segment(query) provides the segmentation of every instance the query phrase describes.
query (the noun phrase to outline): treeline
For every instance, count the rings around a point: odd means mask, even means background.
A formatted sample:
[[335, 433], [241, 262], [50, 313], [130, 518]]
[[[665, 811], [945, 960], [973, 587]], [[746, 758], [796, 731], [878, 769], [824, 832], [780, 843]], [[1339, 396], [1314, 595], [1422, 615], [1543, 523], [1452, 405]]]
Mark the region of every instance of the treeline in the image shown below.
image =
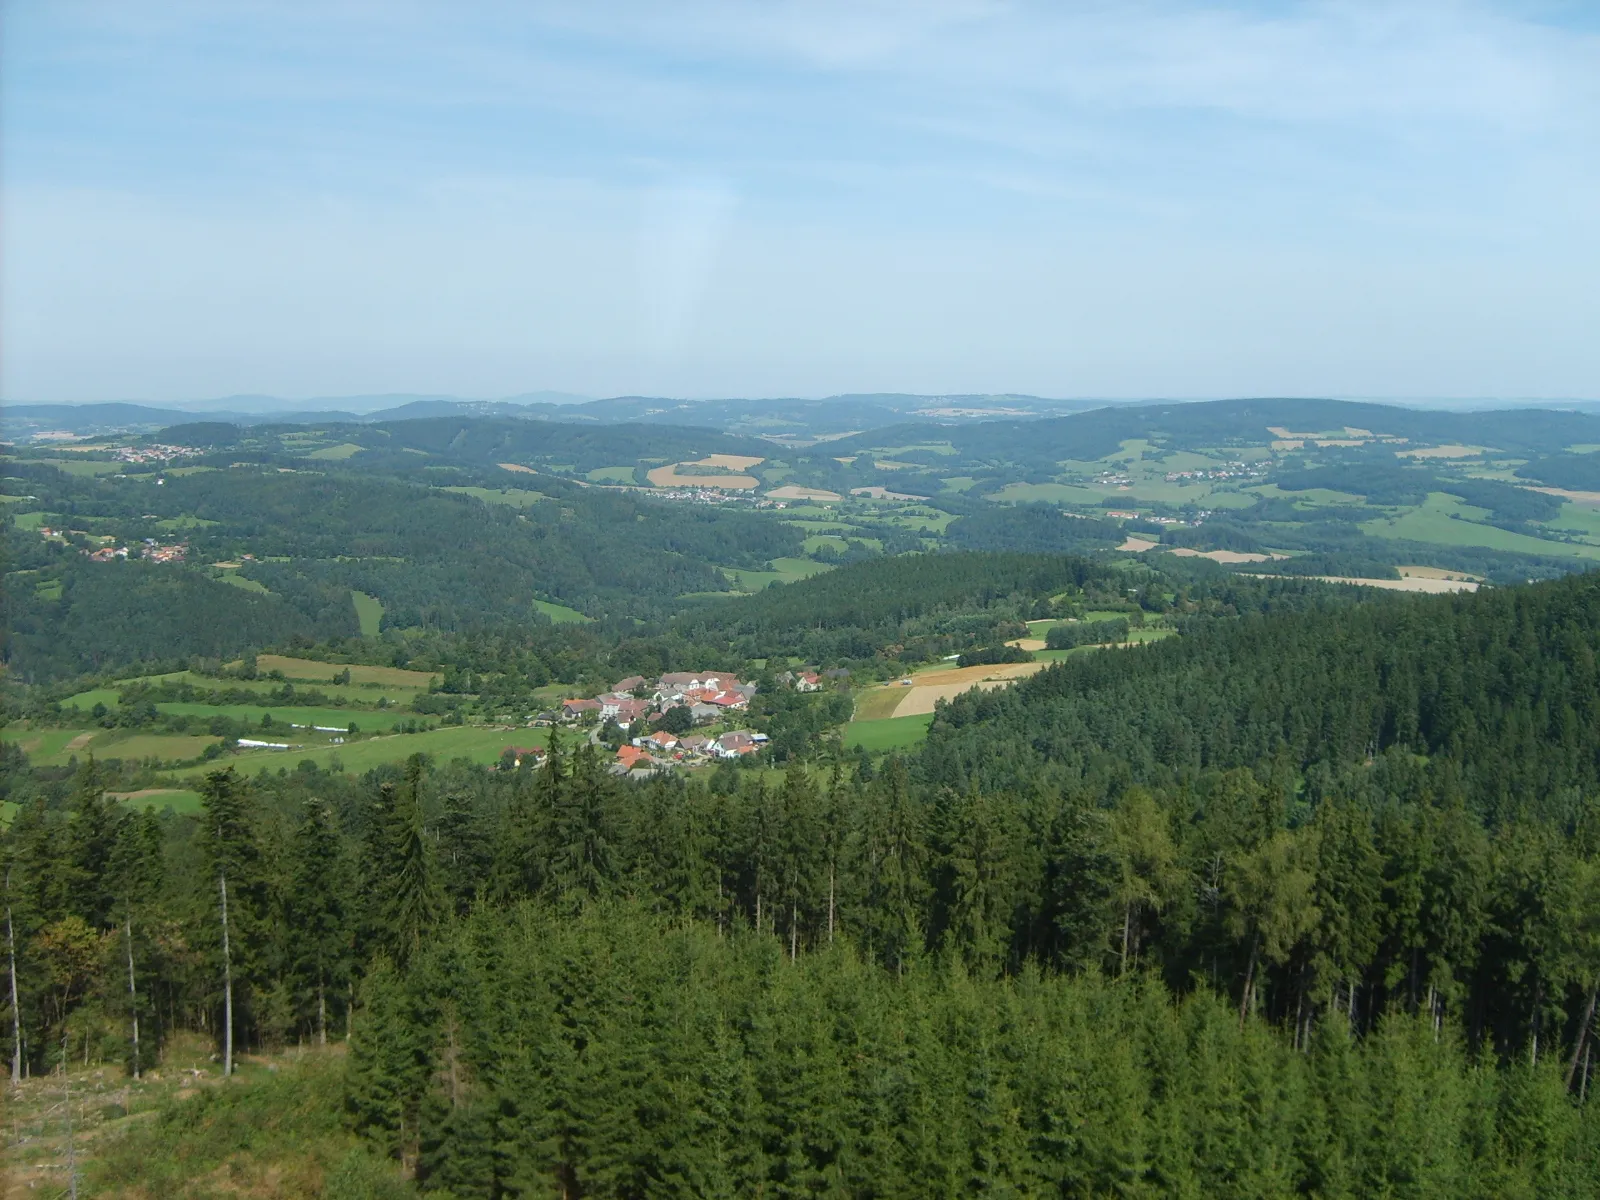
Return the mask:
[[872, 665], [928, 661], [1027, 635], [1026, 620], [1077, 617], [1090, 610], [1186, 614], [1195, 617], [1231, 617], [1246, 613], [1292, 609], [1312, 611], [1356, 602], [1354, 596], [1297, 580], [1263, 580], [1234, 575], [1204, 561], [1174, 561], [1157, 570], [1144, 563], [1110, 562], [1048, 554], [953, 552], [863, 562], [745, 598], [702, 606], [676, 619], [670, 627], [678, 635], [748, 660], [790, 655], [810, 662], [872, 669]]
[[866, 662], [885, 657], [898, 661], [922, 661], [1025, 634], [1021, 621], [1053, 615], [1052, 596], [1103, 594], [1122, 602], [1129, 579], [1152, 579], [1084, 559], [1040, 554], [953, 553], [907, 556], [859, 563], [739, 600], [698, 608], [675, 620], [674, 628], [689, 638], [723, 645], [742, 658], [764, 658], [788, 655], [819, 663]]
[[1559, 1067], [1516, 1064], [1498, 1073], [1475, 1064], [1453, 1031], [1437, 1034], [1426, 1020], [1399, 1018], [1359, 1042], [1341, 1021], [1320, 1027], [1301, 1051], [1205, 991], [1176, 1004], [1159, 984], [1028, 974], [1001, 981], [930, 963], [895, 974], [872, 968], [841, 938], [793, 961], [778, 939], [652, 916], [635, 903], [594, 905], [572, 920], [542, 905], [476, 913], [424, 952], [406, 974], [382, 967], [369, 978], [353, 1044], [349, 1108], [360, 1129], [414, 1168], [422, 1191], [485, 1197], [547, 1189], [609, 1197], [1064, 1195], [1583, 1197], [1600, 1188], [1600, 1110], [1567, 1101]]
[[1131, 624], [1125, 617], [1117, 619], [1054, 625], [1048, 630], [1046, 636], [1046, 648], [1052, 650], [1069, 649], [1089, 645], [1118, 644], [1127, 641]]
[[1114, 547], [1122, 543], [1127, 535], [1118, 521], [1076, 516], [1052, 504], [1032, 503], [1017, 505], [988, 505], [951, 523], [946, 530], [946, 540], [951, 547], [959, 550], [1085, 554]]
[[726, 765], [702, 782], [615, 780], [589, 746], [572, 753], [557, 745], [546, 768], [511, 771], [413, 763], [357, 781], [302, 767], [248, 783], [227, 770], [207, 777], [199, 816], [125, 814], [86, 766], [70, 781], [10, 759], [19, 814], [3, 839], [8, 935], [17, 955], [19, 1070], [46, 1071], [61, 1052], [144, 1067], [173, 1028], [211, 1031], [225, 1061], [251, 1049], [354, 1035], [349, 1105], [362, 1127], [433, 1186], [471, 1195], [544, 1181], [614, 1195], [867, 1187], [871, 1171], [916, 1193], [995, 1186], [1092, 1194], [1111, 1185], [1248, 1195], [1310, 1185], [1363, 1194], [1409, 1163], [1411, 1186], [1445, 1194], [1583, 1194], [1593, 1186], [1592, 1015], [1600, 962], [1600, 823], [1586, 804], [1570, 829], [1529, 814], [1490, 829], [1455, 798], [1430, 792], [1402, 756], [1295, 771], [1282, 755], [1248, 770], [1200, 772], [1175, 799], [1157, 788], [944, 787], [932, 762], [818, 772], [796, 764], [778, 782]]

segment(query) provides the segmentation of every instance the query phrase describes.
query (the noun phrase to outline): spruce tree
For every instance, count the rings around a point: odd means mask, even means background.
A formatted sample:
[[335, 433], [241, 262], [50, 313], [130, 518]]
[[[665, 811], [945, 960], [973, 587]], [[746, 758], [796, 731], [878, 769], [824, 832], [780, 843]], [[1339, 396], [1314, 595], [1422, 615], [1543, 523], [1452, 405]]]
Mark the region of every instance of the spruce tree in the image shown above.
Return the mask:
[[252, 802], [247, 784], [230, 768], [209, 773], [203, 782], [201, 836], [214, 894], [223, 995], [223, 1017], [221, 1025], [224, 1077], [233, 1074], [235, 1035], [235, 988], [247, 943], [239, 934], [248, 927], [245, 899], [253, 888], [260, 886], [257, 877], [259, 855]]

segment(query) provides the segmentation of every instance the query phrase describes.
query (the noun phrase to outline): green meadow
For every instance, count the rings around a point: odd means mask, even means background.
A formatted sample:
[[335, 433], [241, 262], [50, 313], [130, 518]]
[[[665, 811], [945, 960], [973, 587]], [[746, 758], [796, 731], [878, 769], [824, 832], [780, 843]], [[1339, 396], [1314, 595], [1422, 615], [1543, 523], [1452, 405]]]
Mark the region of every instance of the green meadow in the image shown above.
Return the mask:
[[768, 571], [737, 568], [721, 568], [739, 590], [750, 592], [759, 591], [774, 582], [788, 583], [815, 575], [831, 569], [831, 565], [806, 559], [788, 558], [772, 559], [772, 570]]
[[548, 498], [539, 492], [516, 488], [491, 489], [475, 486], [452, 486], [437, 489], [442, 491], [472, 496], [486, 503], [507, 505], [517, 507], [526, 507], [543, 502]]
[[571, 624], [588, 622], [592, 619], [573, 608], [548, 601], [540, 600], [533, 600], [532, 605], [535, 610], [545, 615], [555, 624]]
[[156, 705], [159, 711], [170, 714], [205, 718], [221, 716], [259, 726], [264, 716], [270, 716], [274, 728], [285, 732], [290, 724], [308, 726], [332, 726], [343, 729], [353, 722], [364, 732], [388, 729], [398, 720], [415, 719], [415, 714], [407, 714], [398, 709], [386, 711], [296, 706], [262, 707], [251, 705], [211, 705], [189, 702], [165, 702]]
[[1600, 559], [1600, 546], [1551, 541], [1515, 531], [1478, 523], [1478, 518], [1489, 515], [1486, 510], [1464, 504], [1455, 497], [1444, 493], [1430, 493], [1426, 503], [1392, 518], [1381, 518], [1363, 523], [1359, 528], [1373, 536], [1457, 546], [1471, 546], [1530, 554]]
[[108, 793], [126, 806], [132, 808], [170, 809], [178, 814], [193, 814], [201, 811], [202, 801], [200, 793], [191, 789], [169, 788], [150, 788], [128, 793]]
[[843, 743], [846, 748], [861, 747], [870, 752], [880, 752], [907, 748], [924, 741], [934, 715], [930, 713], [910, 716], [854, 721], [845, 727]]
[[414, 753], [428, 754], [445, 761], [462, 758], [481, 765], [494, 764], [507, 746], [525, 747], [545, 744], [548, 730], [540, 729], [468, 726], [443, 728], [416, 734], [390, 734], [336, 746], [326, 746], [300, 751], [250, 751], [220, 759], [215, 763], [177, 771], [177, 777], [192, 779], [229, 764], [241, 772], [251, 775], [282, 768], [291, 769], [300, 761], [310, 761], [325, 769], [337, 769], [358, 774], [386, 764], [402, 762]]
[[352, 589], [351, 596], [358, 618], [361, 635], [369, 637], [379, 636], [384, 607], [377, 598]]
[[362, 447], [353, 443], [341, 443], [320, 448], [309, 453], [305, 457], [315, 460], [329, 460], [338, 461], [347, 459], [360, 452]]

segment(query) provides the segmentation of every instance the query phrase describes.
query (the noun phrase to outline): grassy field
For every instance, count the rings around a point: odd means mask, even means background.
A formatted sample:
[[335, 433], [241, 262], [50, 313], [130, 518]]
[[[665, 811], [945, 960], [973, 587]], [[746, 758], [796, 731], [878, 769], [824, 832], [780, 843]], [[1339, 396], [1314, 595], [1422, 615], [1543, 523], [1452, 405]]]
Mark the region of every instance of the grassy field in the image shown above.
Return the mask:
[[1091, 505], [1098, 504], [1110, 492], [1073, 485], [1054, 483], [1035, 484], [1011, 483], [992, 494], [992, 498], [999, 501], [1022, 502], [1044, 502]]
[[128, 463], [85, 460], [62, 460], [52, 459], [47, 462], [66, 474], [83, 477], [88, 477], [121, 473], [126, 471]]
[[814, 534], [807, 537], [803, 543], [803, 549], [808, 554], [812, 554], [824, 546], [828, 546], [842, 553], [847, 547], [847, 543], [843, 537], [829, 534]]
[[1473, 546], [1531, 554], [1600, 559], [1600, 547], [1550, 541], [1529, 535], [1479, 523], [1473, 518], [1488, 515], [1484, 510], [1463, 504], [1452, 495], [1431, 492], [1426, 503], [1394, 518], [1383, 518], [1363, 523], [1360, 528], [1373, 536], [1459, 546]]
[[473, 496], [486, 503], [509, 505], [516, 507], [526, 507], [542, 502], [547, 498], [540, 492], [514, 488], [492, 489], [473, 486], [471, 487], [445, 487], [437, 490]]
[[349, 773], [360, 773], [385, 764], [401, 762], [416, 753], [429, 754], [446, 761], [461, 757], [478, 764], [494, 764], [507, 746], [523, 747], [546, 744], [547, 730], [522, 728], [505, 729], [476, 726], [444, 728], [418, 734], [391, 734], [337, 746], [320, 747], [303, 751], [254, 751], [218, 760], [216, 764], [184, 769], [176, 774], [181, 778], [196, 778], [221, 765], [231, 764], [246, 775], [292, 767], [307, 759], [328, 770], [336, 766]]
[[441, 677], [436, 674], [413, 671], [399, 668], [328, 663], [277, 655], [260, 655], [257, 659], [258, 672], [264, 673], [274, 670], [281, 671], [285, 678], [296, 681], [328, 681], [348, 668], [352, 684], [376, 684], [384, 686], [425, 690], [431, 681]]
[[154, 758], [164, 761], [185, 760], [197, 757], [217, 738], [201, 735], [151, 734], [124, 730], [42, 730], [38, 751], [29, 749], [30, 735], [22, 735], [16, 739], [37, 766], [65, 766], [74, 755], [81, 760], [91, 754], [100, 759], [140, 760]]
[[787, 519], [784, 523], [801, 529], [809, 533], [832, 533], [841, 532], [854, 533], [859, 532], [858, 527], [839, 520], [817, 519]]
[[351, 596], [358, 618], [361, 635], [371, 637], [379, 636], [384, 606], [374, 597], [352, 589]]
[[613, 466], [599, 468], [589, 471], [585, 477], [592, 482], [618, 484], [633, 484], [635, 480], [635, 468], [628, 466]]
[[189, 789], [167, 788], [150, 788], [128, 793], [107, 793], [128, 807], [139, 808], [169, 809], [181, 814], [190, 814], [199, 812], [201, 808], [201, 793]]
[[4, 740], [18, 745], [29, 758], [37, 762], [47, 759], [63, 758], [74, 748], [85, 745], [100, 731], [79, 729], [53, 729], [33, 730], [10, 728], [4, 731]]
[[117, 709], [119, 702], [119, 692], [114, 688], [97, 688], [76, 694], [61, 701], [62, 707], [71, 707], [87, 712], [98, 703], [103, 704], [109, 709]]
[[833, 569], [830, 565], [806, 559], [780, 558], [771, 561], [775, 570], [763, 571], [735, 568], [723, 568], [724, 572], [740, 590], [751, 592], [761, 590], [773, 582], [789, 583]]
[[320, 448], [306, 455], [308, 459], [330, 461], [339, 461], [347, 459], [360, 452], [361, 447], [353, 443], [343, 443]]
[[1560, 512], [1555, 519], [1545, 523], [1547, 528], [1567, 532], [1576, 533], [1585, 537], [1600, 540], [1600, 509], [1587, 505], [1579, 505], [1569, 501], [1564, 503]]
[[396, 720], [408, 719], [400, 710], [375, 711], [339, 708], [290, 706], [260, 707], [253, 705], [211, 705], [187, 702], [157, 703], [157, 709], [165, 713], [205, 718], [220, 716], [247, 722], [253, 726], [259, 725], [263, 716], [270, 714], [274, 725], [281, 731], [291, 724], [345, 727], [354, 722], [366, 733], [390, 728]]
[[535, 600], [531, 602], [534, 609], [548, 617], [554, 624], [585, 623], [593, 620], [575, 609], [548, 601]]
[[897, 718], [853, 721], [846, 726], [843, 742], [846, 748], [862, 747], [872, 753], [905, 748], [923, 742], [932, 720], [932, 713]]
[[269, 589], [257, 581], [243, 576], [234, 571], [224, 571], [214, 577], [221, 581], [244, 590], [261, 594], [269, 594]]
[[[108, 708], [116, 708], [119, 689], [145, 683], [180, 682], [202, 689], [241, 690], [266, 694], [283, 686], [281, 682], [265, 679], [247, 680], [210, 678], [185, 671], [155, 676], [145, 676], [122, 681], [107, 687], [79, 693], [61, 702], [86, 712], [97, 702], [104, 702]], [[339, 698], [364, 708], [375, 707], [381, 698], [390, 706], [406, 707], [422, 688], [354, 684], [336, 684], [324, 681], [304, 685], [296, 681], [300, 689], [314, 688], [329, 698]], [[352, 668], [353, 672], [364, 668]]]

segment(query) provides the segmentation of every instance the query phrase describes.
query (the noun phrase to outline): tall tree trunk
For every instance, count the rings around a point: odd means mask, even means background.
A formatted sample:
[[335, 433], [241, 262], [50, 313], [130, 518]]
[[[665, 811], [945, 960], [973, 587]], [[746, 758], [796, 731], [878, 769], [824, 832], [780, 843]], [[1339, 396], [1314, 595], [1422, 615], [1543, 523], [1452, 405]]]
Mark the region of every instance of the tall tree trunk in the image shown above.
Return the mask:
[[318, 983], [318, 1040], [321, 1047], [325, 1048], [327, 1044], [327, 1030], [325, 984], [324, 974], [319, 970]]
[[1240, 1010], [1240, 1024], [1242, 1029], [1250, 1010], [1259, 942], [1259, 933], [1253, 940], [1241, 997]]
[[1124, 910], [1124, 919], [1122, 932], [1121, 951], [1119, 971], [1119, 977], [1126, 974], [1129, 946], [1131, 921], [1132, 901], [1125, 903]]
[[[12, 1017], [13, 1048], [11, 1066], [11, 1080], [14, 1085], [21, 1081], [23, 1069], [19, 1003], [11, 907], [8, 903], [6, 914], [9, 967], [10, 997]], [[9, 891], [9, 872], [6, 879]]]
[[797, 957], [797, 905], [792, 904], [791, 913], [790, 956], [792, 962], [796, 961]]
[[140, 1046], [140, 1034], [131, 920], [131, 912], [125, 915], [125, 926], [132, 1039], [132, 1058], [133, 1078], [138, 1081], [141, 1077]]
[[1531, 1037], [1530, 1042], [1530, 1066], [1537, 1066], [1539, 1045], [1540, 1025], [1540, 1010], [1542, 999], [1542, 980], [1536, 985], [1533, 1008], [1530, 1020]]
[[1591, 989], [1582, 1022], [1579, 1027], [1577, 1037], [1566, 1075], [1566, 1087], [1570, 1090], [1581, 1056], [1587, 1045], [1589, 1028], [1593, 1020], [1597, 1001], [1600, 996], [1600, 982], [1597, 982]]
[[224, 1077], [230, 1077], [233, 1072], [233, 990], [231, 970], [231, 953], [229, 931], [227, 882], [225, 872], [219, 872], [219, 885], [221, 900], [221, 917], [224, 964]]
[[835, 887], [836, 867], [834, 863], [830, 861], [829, 876], [828, 915], [828, 939], [830, 946], [834, 938], [835, 916]]

